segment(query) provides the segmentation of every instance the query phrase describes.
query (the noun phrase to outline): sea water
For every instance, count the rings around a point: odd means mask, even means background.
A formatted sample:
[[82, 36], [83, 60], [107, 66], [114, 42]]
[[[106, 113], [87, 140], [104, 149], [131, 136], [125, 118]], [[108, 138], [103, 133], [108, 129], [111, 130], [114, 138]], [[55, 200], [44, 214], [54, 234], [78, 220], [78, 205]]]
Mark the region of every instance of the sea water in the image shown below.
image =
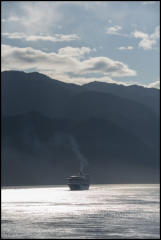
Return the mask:
[[67, 186], [25, 187], [2, 188], [2, 195], [1, 232], [1, 237], [7, 239], [29, 238], [48, 239], [60, 238], [65, 239], [123, 239], [121, 238], [130, 239], [139, 238], [160, 239], [159, 231], [159, 185], [149, 184], [109, 185], [94, 185], [90, 186], [90, 190], [82, 191], [70, 191]]

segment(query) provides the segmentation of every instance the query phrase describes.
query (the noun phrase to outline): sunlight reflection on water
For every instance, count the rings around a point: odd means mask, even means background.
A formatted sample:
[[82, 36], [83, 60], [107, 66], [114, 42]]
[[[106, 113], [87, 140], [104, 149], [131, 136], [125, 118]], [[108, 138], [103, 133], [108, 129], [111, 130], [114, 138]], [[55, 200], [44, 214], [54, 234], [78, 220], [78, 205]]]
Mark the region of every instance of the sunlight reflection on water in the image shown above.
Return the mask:
[[2, 237], [5, 238], [86, 238], [103, 238], [108, 239], [115, 238], [159, 238], [159, 185], [134, 185], [95, 185], [91, 186], [89, 191], [69, 191], [66, 186], [59, 187], [55, 186], [51, 187], [45, 186], [47, 187], [10, 188], [2, 189]]

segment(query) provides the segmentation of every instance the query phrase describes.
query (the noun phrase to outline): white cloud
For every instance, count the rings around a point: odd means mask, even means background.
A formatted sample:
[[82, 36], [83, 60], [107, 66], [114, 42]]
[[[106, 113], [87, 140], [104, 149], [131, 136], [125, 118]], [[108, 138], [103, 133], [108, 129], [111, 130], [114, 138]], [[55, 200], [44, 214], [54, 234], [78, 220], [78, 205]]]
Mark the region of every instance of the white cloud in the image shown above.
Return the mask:
[[61, 48], [58, 50], [58, 54], [64, 56], [77, 57], [81, 58], [82, 57], [86, 54], [89, 54], [91, 51], [91, 49], [87, 47], [75, 48], [68, 46], [69, 47]]
[[132, 37], [133, 35], [135, 38], [139, 38], [143, 39], [139, 42], [138, 46], [146, 50], [152, 49], [152, 48], [157, 42], [158, 37], [159, 39], [160, 33], [160, 26], [157, 26], [155, 29], [154, 33], [150, 34], [145, 33], [140, 31], [136, 31], [132, 33]]
[[148, 85], [147, 87], [150, 88], [155, 88], [160, 89], [160, 81], [158, 80], [149, 84]]
[[152, 49], [152, 47], [155, 43], [156, 45], [156, 40], [152, 39], [142, 39], [139, 43], [139, 47], [140, 47], [146, 50], [151, 49]]
[[135, 76], [136, 72], [128, 67], [127, 65], [122, 62], [113, 60], [109, 58], [105, 57], [93, 57], [81, 61], [80, 58], [85, 54], [90, 52], [91, 50], [88, 48], [83, 47], [79, 49], [70, 47], [59, 49], [58, 53], [52, 52], [53, 53], [48, 53], [28, 47], [26, 48], [13, 47], [8, 45], [2, 45], [2, 70], [27, 70], [35, 68], [38, 71], [44, 71], [52, 73], [58, 76], [58, 75], [67, 74], [67, 75], [72, 74], [77, 75], [92, 74], [94, 73], [109, 77], [116, 77]]
[[154, 33], [149, 36], [154, 39], [158, 39], [160, 36], [160, 26], [157, 26], [155, 29]]
[[16, 6], [16, 8], [12, 8], [12, 4], [11, 6], [7, 11], [8, 17], [5, 21], [6, 25], [5, 26], [6, 31], [10, 32], [14, 29], [19, 29], [20, 32], [24, 32], [29, 34], [36, 35], [43, 30], [44, 33], [48, 33], [52, 31], [55, 26], [59, 23], [62, 18], [63, 17], [61, 12], [59, 9], [59, 5], [54, 2], [44, 1], [20, 1]]
[[124, 33], [121, 32], [122, 28], [122, 27], [118, 25], [116, 25], [106, 28], [106, 34], [112, 35], [116, 35], [126, 37], [128, 37], [128, 34]]
[[106, 57], [93, 57], [95, 58], [91, 58], [82, 62], [80, 67], [79, 72], [84, 74], [89, 73], [101, 73], [110, 77], [118, 77], [131, 76], [135, 76], [136, 74], [135, 70], [129, 69], [127, 65], [119, 61], [116, 61]]
[[143, 1], [142, 4], [153, 4], [157, 1]]
[[133, 48], [133, 46], [129, 46], [125, 47], [126, 46], [122, 46], [117, 49], [122, 50], [132, 50]]
[[132, 33], [135, 38], [149, 39], [147, 38], [149, 38], [148, 34], [138, 31], [136, 31]]
[[22, 39], [26, 41], [43, 41], [60, 42], [65, 42], [65, 41], [67, 42], [77, 40], [79, 40], [79, 36], [75, 34], [67, 34], [69, 35], [61, 34], [56, 34], [52, 36], [48, 35], [28, 35], [24, 33], [15, 32], [13, 33], [3, 33], [2, 35], [10, 39]]
[[32, 1], [34, 2], [27, 2], [22, 5], [23, 11], [24, 9], [25, 14], [23, 18], [23, 25], [28, 33], [29, 32], [37, 33], [43, 30], [44, 31], [48, 32], [53, 26], [59, 22], [62, 17], [60, 12], [58, 9], [57, 5], [53, 2], [44, 1], [36, 2]]
[[15, 16], [10, 16], [10, 17], [6, 19], [2, 19], [2, 22], [16, 22], [21, 20], [19, 17]]
[[24, 48], [14, 47], [7, 45], [2, 45], [2, 69], [13, 69], [26, 70], [32, 68], [36, 68], [38, 71], [43, 70], [50, 70], [54, 68], [55, 69], [52, 71], [58, 72], [65, 72], [73, 68], [74, 70], [76, 69], [78, 64], [75, 58], [68, 57], [66, 56], [62, 56], [54, 52], [50, 53], [48, 53], [28, 47]]
[[128, 82], [125, 82], [117, 80], [118, 81], [111, 79], [113, 78], [105, 76], [101, 77], [89, 77], [91, 78], [84, 77], [80, 77], [76, 76], [72, 77], [70, 75], [70, 77], [66, 74], [56, 74], [50, 71], [42, 71], [40, 72], [54, 79], [60, 80], [60, 81], [68, 83], [74, 83], [80, 85], [81, 85], [92, 82], [96, 81], [98, 82], [102, 82], [114, 84], [120, 85], [127, 86], [137, 85], [146, 88], [155, 88], [160, 89], [160, 82], [158, 81], [145, 85], [146, 84], [141, 84], [137, 82], [132, 81]]
[[106, 30], [107, 35], [108, 34], [115, 35], [119, 35], [120, 33], [120, 29], [121, 31], [122, 27], [118, 25], [114, 25], [116, 26], [108, 27]]
[[66, 74], [54, 74], [53, 72], [47, 71], [43, 71], [40, 73], [42, 73], [49, 76], [50, 77], [54, 79], [55, 79], [68, 83], [74, 83], [80, 85], [81, 85], [91, 82], [95, 81], [102, 82], [121, 84], [127, 84], [123, 82], [118, 82], [113, 80], [112, 78], [108, 77], [89, 77], [91, 78], [84, 77], [80, 77], [76, 76], [72, 77], [70, 75], [70, 77]]

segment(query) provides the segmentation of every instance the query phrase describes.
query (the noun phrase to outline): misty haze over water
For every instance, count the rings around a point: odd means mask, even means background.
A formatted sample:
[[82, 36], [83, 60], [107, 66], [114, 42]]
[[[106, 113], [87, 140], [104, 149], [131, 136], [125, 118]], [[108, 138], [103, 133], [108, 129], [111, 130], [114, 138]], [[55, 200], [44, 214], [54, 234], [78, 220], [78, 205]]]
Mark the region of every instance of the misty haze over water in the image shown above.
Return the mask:
[[92, 185], [89, 191], [69, 191], [68, 186], [24, 187], [2, 188], [2, 238], [9, 239], [13, 238], [18, 239], [22, 238], [41, 239], [65, 238], [90, 239], [132, 239], [136, 238], [147, 239], [159, 239], [159, 184], [132, 184], [112, 185]]

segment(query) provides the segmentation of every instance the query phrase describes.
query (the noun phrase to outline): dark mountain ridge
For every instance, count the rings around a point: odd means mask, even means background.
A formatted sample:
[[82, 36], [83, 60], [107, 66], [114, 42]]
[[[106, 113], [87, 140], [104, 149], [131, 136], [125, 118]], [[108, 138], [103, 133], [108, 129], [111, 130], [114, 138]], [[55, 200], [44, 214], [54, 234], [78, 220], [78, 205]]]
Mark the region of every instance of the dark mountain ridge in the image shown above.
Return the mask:
[[[24, 108], [28, 111], [36, 110], [40, 108], [39, 104], [43, 105], [40, 107], [43, 108], [44, 107], [50, 109], [51, 107], [51, 101], [55, 108], [60, 109], [64, 102], [64, 98], [66, 103], [72, 95], [82, 92], [89, 91], [101, 92], [113, 94], [116, 96], [129, 99], [145, 105], [149, 107], [159, 115], [159, 106], [160, 90], [152, 88], [145, 88], [141, 86], [131, 85], [133, 86], [126, 86], [108, 83], [96, 82], [89, 83], [82, 86], [76, 85], [77, 84], [66, 83], [50, 78], [45, 75], [36, 72], [30, 73], [21, 72], [15, 71], [3, 71], [2, 74], [2, 105], [5, 101], [5, 95], [7, 90], [8, 98], [8, 104], [7, 109], [9, 114], [22, 113]], [[19, 104], [19, 99], [23, 99], [23, 105]], [[29, 106], [31, 103], [34, 104], [33, 109]], [[12, 106], [13, 99], [16, 103]], [[2, 114], [4, 114], [5, 110], [4, 111], [2, 107]], [[47, 102], [43, 103], [44, 99]], [[60, 105], [57, 107], [58, 103]], [[58, 92], [61, 91], [61, 93]], [[42, 109], [39, 110], [42, 111]]]
[[[58, 81], [39, 73], [28, 73], [13, 71], [7, 71], [2, 73], [2, 182], [3, 185], [28, 185], [51, 184], [64, 184], [66, 177], [79, 171], [79, 163], [77, 158], [72, 151], [70, 144], [65, 142], [65, 135], [72, 135], [78, 143], [81, 152], [88, 160], [90, 164], [90, 172], [92, 183], [153, 183], [159, 181], [159, 113], [159, 97], [160, 91], [156, 89], [148, 89], [138, 86], [130, 86], [128, 87], [105, 83], [91, 83], [81, 86], [74, 84], [69, 84]], [[61, 140], [61, 144], [54, 144]]]
[[118, 96], [130, 99], [146, 105], [150, 107], [151, 107], [151, 109], [157, 113], [159, 113], [159, 104], [160, 92], [158, 89], [152, 88], [147, 88], [142, 86], [136, 85], [125, 86], [121, 85], [114, 84], [110, 83], [98, 82], [94, 81], [96, 82], [93, 82], [83, 85], [83, 87], [90, 90], [108, 93], [112, 93]]

